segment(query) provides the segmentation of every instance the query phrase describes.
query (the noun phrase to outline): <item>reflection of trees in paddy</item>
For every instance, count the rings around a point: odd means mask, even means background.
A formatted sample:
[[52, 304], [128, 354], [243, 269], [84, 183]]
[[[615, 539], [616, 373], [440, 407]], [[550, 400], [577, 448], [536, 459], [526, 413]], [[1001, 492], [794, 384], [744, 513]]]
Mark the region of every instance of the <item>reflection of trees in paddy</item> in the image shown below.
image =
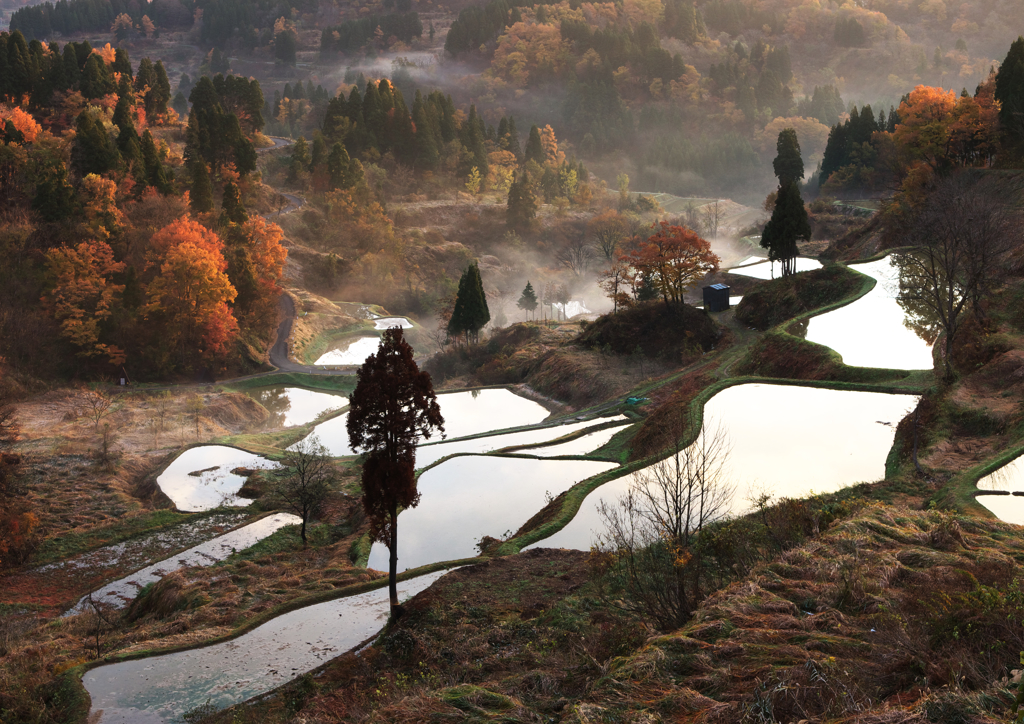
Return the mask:
[[291, 402], [286, 389], [269, 389], [254, 391], [254, 397], [270, 414], [266, 424], [277, 427], [284, 426], [286, 420], [286, 416], [291, 407]]
[[950, 285], [946, 283], [946, 277], [940, 269], [930, 270], [927, 266], [927, 260], [911, 254], [894, 254], [890, 258], [894, 267], [898, 269], [898, 279], [886, 284], [887, 291], [894, 296], [905, 314], [904, 325], [930, 345], [935, 343], [942, 329], [942, 321], [936, 309], [934, 301], [927, 296], [936, 278], [941, 282], [937, 292], [943, 304], [949, 303], [949, 289], [954, 294], [953, 305], [959, 304], [964, 294], [958, 285]]

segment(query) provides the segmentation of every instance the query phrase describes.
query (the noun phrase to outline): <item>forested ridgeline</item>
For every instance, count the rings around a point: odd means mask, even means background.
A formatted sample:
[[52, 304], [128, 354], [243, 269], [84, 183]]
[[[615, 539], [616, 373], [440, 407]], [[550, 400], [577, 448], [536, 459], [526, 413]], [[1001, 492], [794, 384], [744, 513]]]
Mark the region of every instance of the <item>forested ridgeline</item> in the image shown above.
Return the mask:
[[171, 89], [162, 63], [144, 59], [135, 67], [124, 49], [92, 49], [88, 43], [28, 43], [18, 31], [0, 34], [0, 55], [8, 72], [1, 73], [0, 111], [4, 143], [0, 150], [0, 193], [4, 201], [2, 308], [0, 353], [12, 365], [29, 367], [37, 374], [124, 374], [139, 378], [239, 366], [247, 344], [261, 348], [276, 320], [275, 307], [285, 254], [279, 228], [247, 213], [242, 199], [252, 194], [256, 155], [251, 138], [262, 126], [263, 97], [258, 82], [236, 77], [201, 78], [191, 93], [192, 108], [181, 144], [177, 113], [167, 106]]

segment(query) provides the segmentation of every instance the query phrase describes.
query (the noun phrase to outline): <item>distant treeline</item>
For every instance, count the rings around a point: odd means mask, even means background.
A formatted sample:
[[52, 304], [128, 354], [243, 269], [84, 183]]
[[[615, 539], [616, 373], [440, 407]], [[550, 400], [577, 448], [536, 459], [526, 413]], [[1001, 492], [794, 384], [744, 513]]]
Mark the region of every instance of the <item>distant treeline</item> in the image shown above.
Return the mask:
[[259, 40], [258, 30], [262, 29], [269, 32], [274, 21], [281, 16], [290, 17], [293, 8], [303, 13], [316, 11], [317, 0], [198, 0], [194, 3], [171, 0], [155, 0], [149, 3], [141, 3], [136, 0], [60, 0], [19, 9], [13, 13], [10, 24], [11, 30], [19, 30], [28, 38], [46, 39], [57, 33], [64, 35], [87, 32], [108, 32], [118, 14], [126, 14], [139, 24], [143, 15], [148, 15], [159, 29], [177, 29], [191, 27], [195, 10], [202, 10], [200, 39], [205, 43], [217, 43], [222, 46], [225, 40], [238, 36], [254, 47]]
[[345, 53], [358, 50], [375, 37], [376, 31], [380, 28], [383, 40], [393, 37], [405, 43], [422, 36], [423, 26], [416, 11], [404, 13], [394, 13], [382, 16], [375, 15], [345, 22], [339, 25], [325, 28], [322, 32], [321, 41], [321, 53]]

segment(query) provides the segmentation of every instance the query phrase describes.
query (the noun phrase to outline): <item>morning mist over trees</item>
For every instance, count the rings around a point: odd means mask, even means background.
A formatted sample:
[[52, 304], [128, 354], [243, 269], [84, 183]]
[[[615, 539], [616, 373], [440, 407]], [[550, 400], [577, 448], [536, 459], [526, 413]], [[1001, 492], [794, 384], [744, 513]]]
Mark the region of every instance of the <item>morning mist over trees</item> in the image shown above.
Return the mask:
[[658, 722], [1000, 723], [1024, 721], [1024, 536], [1024, 15], [1018, 2], [722, 0], [281, 0], [4, 0], [0, 5], [0, 718], [2, 723]]

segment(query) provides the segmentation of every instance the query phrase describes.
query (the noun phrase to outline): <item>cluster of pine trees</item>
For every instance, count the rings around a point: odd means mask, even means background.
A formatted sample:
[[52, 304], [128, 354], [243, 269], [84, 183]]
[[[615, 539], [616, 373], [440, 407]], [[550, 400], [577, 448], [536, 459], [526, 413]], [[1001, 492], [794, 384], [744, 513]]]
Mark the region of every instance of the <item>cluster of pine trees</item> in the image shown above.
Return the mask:
[[855, 106], [851, 109], [849, 117], [843, 122], [832, 125], [822, 160], [819, 175], [819, 184], [824, 185], [831, 175], [841, 168], [852, 166], [870, 167], [877, 157], [877, 150], [872, 142], [872, 135], [878, 131], [894, 132], [899, 121], [897, 111], [891, 107], [887, 115], [881, 111], [875, 116], [872, 107], [868, 104], [859, 109]]
[[711, 65], [707, 74], [713, 82], [712, 92], [718, 96], [733, 98], [738, 108], [752, 121], [759, 113], [768, 119], [790, 115], [793, 105], [793, 96], [788, 84], [792, 79], [793, 75], [788, 47], [784, 45], [773, 47], [760, 40], [748, 51], [739, 40], [733, 47], [729, 55], [723, 63]]
[[404, 43], [409, 43], [414, 39], [422, 36], [423, 26], [418, 14], [413, 12], [387, 14], [382, 16], [374, 15], [344, 22], [336, 26], [327, 27], [322, 30], [320, 52], [324, 55], [355, 52], [361, 49], [372, 40], [383, 44], [393, 38]]
[[147, 57], [134, 75], [127, 50], [104, 48], [107, 55], [113, 54], [113, 60], [95, 51], [87, 41], [67, 43], [62, 50], [58, 43], [50, 43], [46, 46], [37, 40], [27, 41], [21, 32], [0, 33], [0, 98], [18, 101], [28, 95], [32, 108], [42, 108], [50, 105], [54, 93], [79, 91], [86, 100], [97, 99], [117, 91], [115, 74], [120, 74], [122, 82], [127, 78], [144, 97], [144, 106], [148, 117], [158, 119], [166, 115], [170, 92], [170, 84], [162, 61], [152, 63]]

